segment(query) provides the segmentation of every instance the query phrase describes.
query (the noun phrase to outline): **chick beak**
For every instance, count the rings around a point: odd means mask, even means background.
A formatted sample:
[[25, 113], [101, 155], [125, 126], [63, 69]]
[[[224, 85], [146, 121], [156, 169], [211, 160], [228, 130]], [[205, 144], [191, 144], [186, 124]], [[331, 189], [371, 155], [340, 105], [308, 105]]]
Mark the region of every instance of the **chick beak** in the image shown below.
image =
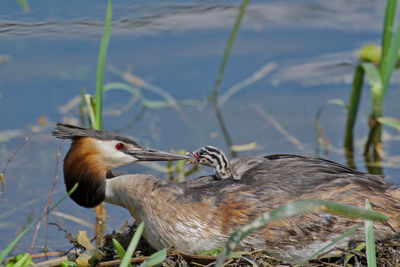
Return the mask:
[[156, 150], [152, 149], [144, 149], [142, 150], [126, 150], [124, 151], [125, 153], [134, 157], [138, 159], [138, 161], [167, 161], [180, 160], [189, 159], [187, 156], [178, 154], [161, 151]]
[[195, 158], [194, 160], [187, 162], [187, 164], [198, 164], [199, 162], [199, 157], [197, 153], [195, 152], [187, 152], [186, 154], [187, 156], [191, 156]]

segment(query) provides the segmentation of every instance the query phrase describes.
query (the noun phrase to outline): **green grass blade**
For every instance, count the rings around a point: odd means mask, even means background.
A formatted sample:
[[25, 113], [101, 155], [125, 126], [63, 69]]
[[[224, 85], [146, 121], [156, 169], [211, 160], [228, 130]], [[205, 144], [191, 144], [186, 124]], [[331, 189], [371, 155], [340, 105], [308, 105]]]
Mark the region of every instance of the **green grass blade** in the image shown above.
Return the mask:
[[362, 223], [359, 223], [353, 227], [341, 236], [335, 239], [330, 243], [317, 251], [297, 265], [297, 266], [301, 266], [308, 262], [311, 259], [322, 253], [332, 246], [346, 237], [353, 233], [357, 230], [362, 226]]
[[[114, 83], [109, 83], [105, 84], [103, 88], [103, 92], [105, 92], [113, 90], [121, 90], [126, 91], [130, 93], [134, 96], [138, 98], [143, 105], [147, 108], [158, 108], [173, 107], [171, 103], [172, 102], [160, 100], [149, 100], [143, 96], [143, 95], [140, 91], [140, 90], [128, 84], [119, 82], [112, 82]], [[200, 103], [196, 101], [191, 102], [187, 101], [188, 102], [183, 102], [183, 104], [192, 105], [197, 105]], [[173, 105], [177, 106], [177, 102], [176, 103], [175, 101]]]
[[222, 250], [222, 248], [217, 248], [215, 249], [204, 251], [198, 254], [201, 255], [212, 256], [216, 257], [220, 255]]
[[128, 267], [130, 263], [130, 260], [134, 252], [135, 251], [142, 234], [144, 229], [144, 222], [141, 222], [137, 228], [135, 233], [131, 240], [129, 245], [123, 258], [122, 259], [120, 266], [121, 267]]
[[81, 89], [80, 96], [79, 114], [80, 120], [80, 125], [84, 127], [85, 125], [85, 102], [86, 104], [85, 97], [85, 89]]
[[125, 250], [117, 240], [113, 238], [112, 241], [115, 249], [116, 249], [117, 253], [121, 259], [122, 258], [123, 258], [125, 254]]
[[29, 6], [26, 0], [18, 0], [18, 2], [22, 8], [23, 8], [24, 12], [29, 12], [30, 8], [29, 10]]
[[106, 57], [107, 50], [110, 37], [110, 33], [112, 13], [112, 0], [108, 0], [108, 5], [104, 31], [101, 43], [100, 48], [98, 59], [97, 71], [96, 86], [95, 101], [96, 105], [95, 110], [95, 118], [96, 120], [95, 129], [102, 129], [102, 113], [103, 91], [103, 82], [104, 68]]
[[161, 263], [166, 259], [167, 253], [167, 249], [165, 248], [161, 250], [152, 254], [145, 262], [144, 266], [153, 266]]
[[[366, 250], [368, 267], [376, 267], [376, 261], [375, 242], [373, 226], [373, 222], [369, 220], [365, 220], [365, 230]], [[368, 210], [372, 210], [370, 203], [366, 199], [365, 209]]]
[[59, 266], [64, 267], [76, 267], [78, 266], [76, 262], [65, 260], [61, 263], [61, 265]]
[[293, 216], [308, 212], [330, 213], [353, 218], [358, 218], [381, 221], [387, 220], [387, 217], [378, 212], [362, 209], [357, 207], [328, 201], [316, 200], [300, 200], [283, 205], [276, 209], [262, 215], [248, 224], [241, 227], [231, 234], [222, 251], [217, 260], [216, 266], [221, 266], [230, 252], [234, 250], [241, 240], [256, 230], [265, 226], [274, 221]]
[[[113, 238], [112, 240], [114, 247], [117, 252], [117, 253], [121, 259], [125, 256], [125, 252], [126, 253], [124, 249], [121, 245], [117, 240]], [[131, 267], [132, 266], [130, 261], [128, 264], [129, 267]]]
[[95, 128], [96, 123], [94, 107], [93, 102], [93, 97], [90, 95], [89, 94], [85, 94], [84, 97], [85, 103], [86, 101], [87, 110], [89, 121], [90, 128]]
[[109, 83], [105, 84], [103, 88], [104, 92], [110, 91], [113, 90], [121, 90], [126, 91], [130, 93], [139, 99], [144, 103], [148, 101], [142, 94], [139, 89], [136, 88], [128, 84], [120, 82], [111, 82], [113, 83]]
[[386, 61], [382, 63], [385, 64], [381, 66], [382, 70], [381, 71], [382, 75], [383, 95], [384, 96], [385, 96], [390, 80], [391, 75], [398, 59], [398, 53], [400, 45], [400, 20], [397, 27], [396, 33], [393, 39], [392, 40]]
[[345, 150], [352, 152], [353, 150], [353, 134], [359, 106], [359, 104], [361, 97], [362, 89], [364, 78], [364, 68], [360, 65], [358, 65], [355, 72], [353, 80], [352, 88], [349, 105], [348, 106], [348, 111], [345, 136], [344, 144]]
[[[348, 262], [356, 255], [352, 253], [349, 253], [347, 256], [345, 261], [344, 262], [344, 266], [348, 266]], [[365, 242], [363, 242], [359, 244], [354, 250], [359, 252], [360, 251], [365, 248]]]
[[388, 117], [381, 117], [376, 120], [381, 123], [387, 125], [396, 129], [399, 131], [400, 131], [400, 120], [394, 118]]
[[218, 104], [218, 95], [227, 64], [233, 45], [235, 41], [238, 30], [247, 6], [250, 0], [243, 0], [243, 1], [239, 9], [239, 12], [229, 38], [224, 54], [217, 76], [217, 78], [213, 90], [209, 94], [208, 101], [213, 104], [216, 116], [226, 143], [230, 151], [231, 156], [234, 158], [236, 157], [236, 152], [231, 149], [233, 143], [228, 130], [226, 126], [223, 118], [222, 113]]
[[22, 267], [31, 266], [35, 263], [33, 263], [31, 257], [28, 253], [24, 253], [20, 259], [14, 264], [13, 263], [13, 267]]
[[365, 72], [371, 89], [372, 105], [372, 111], [375, 117], [380, 117], [382, 113], [383, 105], [383, 89], [381, 77], [378, 69], [374, 64], [370, 63], [360, 63], [363, 68]]
[[71, 194], [75, 191], [79, 184], [75, 184], [73, 188], [62, 198], [57, 202], [41, 216], [38, 219], [34, 221], [25, 229], [1, 252], [0, 257], [0, 265], [14, 247], [27, 232], [35, 225], [45, 216], [46, 216]]
[[325, 150], [327, 151], [329, 147], [329, 145], [326, 139], [325, 138], [321, 138], [321, 136], [325, 136], [325, 133], [322, 126], [320, 122], [320, 118], [322, 114], [322, 113], [327, 106], [333, 105], [337, 105], [342, 107], [346, 109], [347, 111], [347, 106], [345, 102], [343, 100], [334, 98], [329, 100], [323, 105], [319, 108], [318, 109], [314, 118], [314, 131], [316, 139], [318, 145], [323, 143], [325, 146]]
[[31, 257], [28, 253], [24, 253], [15, 257], [8, 261], [6, 267], [20, 267], [33, 266], [34, 264], [32, 261]]
[[218, 72], [216, 81], [213, 90], [210, 92], [209, 99], [212, 103], [216, 103], [217, 101], [219, 91], [221, 84], [225, 71], [231, 52], [240, 25], [247, 6], [250, 1], [251, 0], [243, 0], [243, 1], [240, 7], [238, 16], [236, 20], [230, 35], [227, 45], [225, 49], [223, 58]]
[[382, 42], [382, 52], [380, 66], [381, 64], [381, 77], [383, 78], [384, 75], [387, 71], [388, 52], [391, 45], [393, 28], [394, 22], [397, 3], [397, 0], [387, 0], [383, 29]]

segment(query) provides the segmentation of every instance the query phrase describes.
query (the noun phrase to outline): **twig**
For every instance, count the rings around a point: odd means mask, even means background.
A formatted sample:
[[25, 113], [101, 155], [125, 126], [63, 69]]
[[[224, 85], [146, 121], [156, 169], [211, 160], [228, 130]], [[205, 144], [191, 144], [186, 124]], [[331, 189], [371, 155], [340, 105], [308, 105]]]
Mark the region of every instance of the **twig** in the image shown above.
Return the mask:
[[242, 81], [234, 85], [230, 88], [220, 97], [218, 101], [221, 107], [222, 106], [223, 106], [226, 101], [234, 94], [246, 87], [258, 81], [263, 78], [274, 70], [278, 66], [274, 63], [267, 63], [260, 69], [249, 77]]
[[96, 244], [98, 246], [103, 246], [104, 242], [104, 237], [106, 229], [106, 211], [104, 201], [94, 208], [94, 209], [96, 217], [95, 222], [94, 229]]
[[4, 175], [10, 164], [15, 155], [21, 150], [24, 145], [28, 142], [29, 138], [30, 137], [25, 137], [24, 140], [24, 142], [12, 153], [8, 159], [8, 160], [3, 170], [0, 174], [0, 181], [2, 185], [2, 189], [0, 193], [0, 194], [4, 192], [5, 183], [4, 176]]
[[[30, 254], [31, 259], [47, 257], [57, 256], [60, 255], [60, 252], [56, 251], [54, 252], [49, 252], [34, 254]], [[10, 257], [9, 257], [4, 260], [5, 264], [6, 263], [15, 257], [12, 257], [14, 256]]]
[[339, 265], [332, 263], [321, 261], [319, 258], [317, 261], [322, 264], [324, 264], [321, 266], [329, 266], [336, 267], [340, 267], [343, 265]]
[[298, 139], [292, 135], [276, 120], [257, 104], [253, 104], [252, 107], [255, 110], [266, 120], [273, 125], [278, 132], [279, 132], [290, 142], [298, 149], [302, 151], [305, 149], [304, 147]]
[[31, 254], [30, 256], [32, 259], [37, 258], [49, 257], [58, 256], [60, 255], [60, 252], [58, 251], [54, 251], [52, 252], [48, 252], [35, 254]]
[[231, 258], [229, 259], [224, 263], [223, 264], [222, 266], [227, 266], [235, 260], [232, 258]]
[[[113, 261], [102, 262], [98, 265], [103, 266], [119, 266], [119, 265], [121, 262], [121, 260], [111, 260]], [[136, 258], [131, 258], [131, 263], [140, 263], [148, 259], [150, 257], [140, 257]]]
[[317, 141], [317, 147], [318, 151], [321, 144], [325, 145], [324, 146], [324, 156], [327, 157], [329, 153], [329, 141], [325, 132], [322, 126], [319, 122], [316, 122], [316, 132], [319, 132], [320, 136], [318, 136]]
[[146, 89], [154, 93], [159, 95], [165, 99], [168, 103], [178, 111], [181, 111], [180, 105], [178, 104], [177, 100], [170, 95], [167, 91], [144, 80], [139, 77], [134, 75], [127, 71], [123, 72], [119, 70], [114, 66], [112, 66], [108, 69], [115, 74], [119, 75], [123, 80], [131, 84], [140, 88]]
[[147, 107], [144, 105], [143, 104], [138, 114], [134, 117], [132, 121], [127, 124], [127, 125], [122, 128], [116, 131], [123, 131], [129, 130], [133, 128], [138, 124], [145, 114], [147, 110]]
[[366, 142], [365, 145], [363, 154], [364, 156], [368, 154], [369, 152], [370, 146], [373, 145], [379, 157], [379, 159], [382, 159], [383, 156], [380, 149], [376, 149], [377, 143], [376, 145], [376, 140], [374, 140], [375, 136], [375, 134], [380, 124], [376, 119], [372, 117], [372, 114], [368, 120], [368, 122], [370, 129], [370, 131]]
[[[58, 174], [59, 164], [61, 153], [62, 146], [64, 142], [62, 139], [59, 147], [57, 151], [56, 163], [54, 179], [53, 184], [50, 191], [48, 199], [44, 208], [41, 215], [42, 216], [45, 214], [48, 209], [49, 205], [51, 204], [51, 200], [55, 189], [56, 184], [59, 178]], [[31, 245], [28, 251], [30, 253], [32, 250], [34, 246], [38, 234], [39, 228], [40, 230], [41, 222], [43, 220], [39, 220], [36, 226], [35, 232], [32, 240]]]
[[181, 106], [175, 98], [164, 89], [150, 83], [135, 75], [134, 75], [127, 71], [123, 72], [119, 70], [114, 66], [112, 66], [108, 69], [115, 74], [120, 76], [124, 81], [140, 88], [142, 88], [159, 95], [160, 96], [165, 99], [165, 101], [175, 109], [181, 117], [184, 122], [189, 124], [191, 122], [190, 121], [187, 116], [182, 110]]
[[38, 267], [45, 267], [60, 266], [63, 261], [68, 260], [67, 256], [64, 256], [60, 257], [52, 259], [38, 263], [37, 263], [33, 266]]
[[210, 267], [215, 265], [215, 262], [216, 261], [212, 262], [206, 265], [203, 266], [205, 267]]
[[72, 234], [65, 229], [61, 227], [58, 223], [52, 222], [50, 222], [49, 225], [52, 225], [57, 227], [59, 231], [63, 232], [65, 235], [65, 237], [70, 243], [75, 245], [76, 242], [76, 238], [72, 235], [74, 234]]
[[[193, 262], [189, 263], [193, 266], [196, 266], [205, 267], [205, 265], [195, 262]], [[206, 266], [210, 266], [208, 265], [210, 264], [206, 265]]]
[[228, 146], [231, 153], [232, 158], [236, 158], [237, 154], [232, 148], [233, 144], [233, 143], [228, 130], [226, 126], [223, 118], [222, 113], [218, 104], [218, 102], [213, 102], [215, 113], [225, 140], [227, 145]]
[[122, 77], [125, 81], [137, 86], [148, 90], [161, 96], [177, 110], [180, 111], [181, 109], [177, 101], [165, 90], [142, 79], [139, 77], [128, 72], [124, 72]]
[[26, 137], [25, 136], [24, 141], [10, 156], [8, 160], [6, 165], [3, 170], [2, 172], [4, 175], [6, 171], [15, 155], [21, 150], [24, 145], [28, 142], [29, 138], [30, 137]]
[[89, 228], [94, 228], [94, 225], [87, 221], [81, 218], [79, 218], [75, 216], [61, 212], [57, 211], [53, 211], [52, 214], [55, 216], [61, 217], [67, 220], [69, 220], [76, 223]]

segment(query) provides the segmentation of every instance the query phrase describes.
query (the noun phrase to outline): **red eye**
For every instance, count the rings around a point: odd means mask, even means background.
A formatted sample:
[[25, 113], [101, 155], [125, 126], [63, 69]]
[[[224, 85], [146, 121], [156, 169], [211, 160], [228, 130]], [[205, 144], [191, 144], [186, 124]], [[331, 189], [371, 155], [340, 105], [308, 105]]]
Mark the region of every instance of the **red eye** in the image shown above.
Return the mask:
[[117, 143], [115, 146], [116, 149], [119, 150], [123, 150], [124, 148], [124, 144], [122, 143]]

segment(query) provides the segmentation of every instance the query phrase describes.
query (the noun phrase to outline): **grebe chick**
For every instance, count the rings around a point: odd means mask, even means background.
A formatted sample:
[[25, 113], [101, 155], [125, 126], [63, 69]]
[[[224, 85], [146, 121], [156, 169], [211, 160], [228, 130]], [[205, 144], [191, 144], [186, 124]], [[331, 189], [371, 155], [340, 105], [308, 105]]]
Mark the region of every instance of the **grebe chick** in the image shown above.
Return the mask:
[[235, 180], [239, 180], [242, 179], [244, 173], [248, 170], [259, 164], [261, 164], [264, 160], [261, 158], [254, 157], [244, 158], [235, 159], [230, 162], [223, 151], [215, 147], [211, 146], [205, 146], [200, 148], [193, 152], [186, 153], [186, 155], [196, 158], [192, 161], [188, 162], [190, 164], [198, 164], [214, 168], [216, 175], [218, 179], [226, 179], [231, 177]]

